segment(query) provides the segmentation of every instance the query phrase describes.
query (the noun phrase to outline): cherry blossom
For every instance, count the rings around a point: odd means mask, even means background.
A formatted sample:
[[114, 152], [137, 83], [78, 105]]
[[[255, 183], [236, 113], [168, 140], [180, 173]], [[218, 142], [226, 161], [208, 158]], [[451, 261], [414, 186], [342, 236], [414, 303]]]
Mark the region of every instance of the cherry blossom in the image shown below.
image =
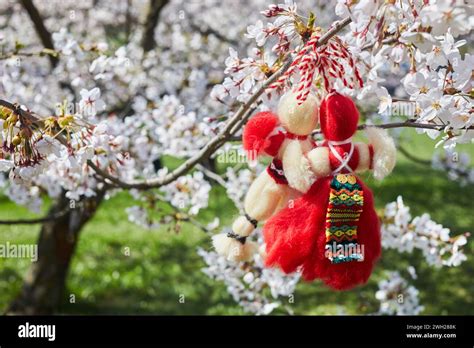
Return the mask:
[[95, 116], [99, 112], [104, 111], [106, 106], [104, 101], [100, 99], [100, 89], [96, 87], [89, 91], [83, 88], [80, 92], [81, 98], [79, 104], [82, 115], [87, 116], [85, 117], [91, 116]]
[[[51, 33], [54, 49], [46, 50], [33, 33], [35, 29], [19, 3], [5, 2], [0, 3], [0, 66], [2, 99], [15, 103], [11, 109], [2, 107], [0, 121], [1, 130], [0, 179], [2, 190], [13, 202], [38, 212], [47, 196], [54, 200], [64, 195], [75, 202], [107, 190], [106, 199], [124, 188], [100, 174], [92, 166], [119, 181], [129, 183], [163, 178], [173, 170], [163, 165], [162, 158], [167, 155], [184, 162], [200, 152], [244, 103], [250, 100], [273, 75], [289, 64], [287, 69], [249, 106], [258, 110], [275, 108], [280, 93], [290, 89], [299, 89], [302, 101], [310, 91], [323, 97], [332, 88], [358, 99], [370, 123], [399, 121], [432, 126], [417, 130], [437, 140], [433, 145], [444, 146], [433, 159], [432, 166], [447, 173], [449, 178], [464, 185], [474, 183], [474, 173], [467, 154], [454, 155], [457, 144], [472, 142], [474, 120], [472, 102], [474, 58], [466, 44], [472, 36], [474, 10], [462, 0], [396, 1], [366, 0], [357, 1], [339, 0], [326, 4], [303, 0], [270, 5], [264, 0], [226, 3], [225, 12], [220, 1], [210, 0], [195, 2], [170, 1], [163, 11], [153, 37], [155, 44], [150, 51], [143, 46], [144, 30], [137, 26], [127, 31], [127, 21], [141, 23], [148, 4], [145, 0], [98, 2], [91, 13], [92, 1], [63, 1], [35, 2]], [[209, 204], [211, 185], [204, 167], [196, 167], [155, 190], [129, 190], [132, 198], [126, 212], [130, 221], [152, 230], [170, 224], [192, 223], [206, 232], [220, 227], [218, 218], [206, 225], [192, 219]], [[420, 251], [428, 264], [439, 267], [456, 267], [466, 260], [463, 248], [469, 237], [468, 233], [452, 236], [450, 230], [432, 220], [428, 213], [413, 218], [400, 196], [396, 201], [387, 205], [382, 217], [383, 247], [405, 253]], [[285, 275], [276, 270], [265, 268], [259, 254], [250, 264], [234, 264], [219, 257], [216, 253], [198, 249], [207, 266], [202, 270], [212, 278], [224, 282], [235, 301], [248, 313], [269, 314], [277, 308], [292, 313], [284, 298], [292, 294], [299, 280], [299, 273]], [[376, 298], [381, 301], [379, 314], [420, 314], [423, 308], [418, 304], [418, 291], [394, 270], [379, 286]], [[243, 194], [264, 165], [249, 166], [244, 163], [225, 163], [225, 172], [218, 181], [238, 209], [242, 209]], [[413, 114], [391, 115], [398, 99], [412, 105]], [[352, 21], [321, 45], [321, 39], [346, 19]], [[222, 151], [241, 149], [241, 144], [223, 144]], [[41, 123], [21, 116], [21, 110], [39, 118]], [[160, 211], [159, 204], [166, 205], [172, 213]], [[118, 32], [118, 40], [111, 40], [110, 32]], [[405, 302], [395, 301], [401, 293]], [[232, 140], [242, 135], [237, 130]]]
[[[272, 268], [264, 268], [263, 261], [260, 255], [256, 255], [253, 264], [237, 263], [230, 262], [215, 252], [209, 252], [199, 248], [198, 253], [204, 259], [206, 266], [203, 270], [204, 273], [213, 279], [224, 282], [228, 291], [236, 302], [242, 307], [244, 311], [260, 315], [267, 315], [279, 308], [291, 314], [292, 312], [290, 307], [283, 304], [288, 301], [288, 296], [292, 295], [299, 280], [301, 274], [297, 273], [287, 275], [283, 274], [280, 270]], [[271, 290], [269, 296], [262, 290], [267, 287]]]
[[[424, 307], [419, 302], [419, 291], [413, 286], [408, 284], [408, 283], [396, 270], [391, 272], [387, 272], [387, 278], [379, 282], [379, 289], [375, 295], [376, 299], [380, 301], [380, 307], [377, 314], [386, 315], [417, 315], [424, 311]], [[413, 270], [411, 272], [413, 275]]]
[[413, 218], [410, 213], [410, 209], [404, 205], [403, 199], [399, 196], [396, 201], [387, 205], [382, 220], [384, 223], [382, 227], [382, 247], [389, 249], [395, 249], [401, 252], [407, 252], [411, 253], [415, 249], [420, 249], [428, 264], [438, 267], [445, 266], [458, 266], [467, 259], [466, 255], [463, 253], [462, 246], [466, 244], [468, 233], [452, 237], [449, 229], [433, 221], [427, 213]]

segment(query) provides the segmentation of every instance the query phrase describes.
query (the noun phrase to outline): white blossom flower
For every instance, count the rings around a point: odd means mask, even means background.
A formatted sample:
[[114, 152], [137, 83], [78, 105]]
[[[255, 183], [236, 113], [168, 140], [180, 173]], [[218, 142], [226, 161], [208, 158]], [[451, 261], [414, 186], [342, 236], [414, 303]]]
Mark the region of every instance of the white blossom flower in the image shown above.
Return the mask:
[[91, 90], [82, 89], [80, 92], [81, 98], [80, 103], [79, 101], [80, 109], [81, 113], [85, 116], [95, 116], [99, 113], [105, 110], [105, 106], [106, 106], [104, 101], [100, 99], [101, 93], [99, 88], [96, 87]]
[[[234, 300], [247, 312], [253, 313], [257, 315], [267, 315], [277, 308], [283, 308], [287, 310], [289, 309], [283, 306], [279, 299], [287, 297], [294, 293], [295, 287], [299, 280], [301, 274], [297, 273], [286, 275], [278, 269], [274, 268], [265, 268], [262, 259], [259, 255], [255, 255], [253, 262], [252, 267], [247, 267], [242, 263], [229, 262], [225, 257], [219, 255], [213, 251], [209, 252], [199, 248], [198, 253], [204, 260], [207, 266], [203, 270], [204, 273], [213, 279], [223, 281]], [[271, 297], [268, 297], [262, 290], [266, 287], [270, 288]]]
[[74, 40], [72, 36], [66, 28], [61, 28], [59, 31], [52, 34], [52, 38], [54, 42], [54, 46], [56, 50], [60, 50], [62, 54], [67, 56], [80, 52], [80, 50], [76, 40]]
[[[391, 203], [386, 206], [383, 219], [382, 232], [382, 247], [389, 249], [395, 249], [401, 252], [411, 252], [415, 249], [420, 249], [428, 263], [437, 267], [446, 266], [457, 266], [466, 259], [460, 247], [465, 244], [465, 236], [451, 237], [448, 229], [433, 221], [427, 213], [412, 219], [409, 208], [404, 205], [402, 197], [400, 195], [395, 202]], [[456, 243], [457, 238], [461, 238], [460, 242]]]
[[452, 6], [463, 2], [460, 1], [436, 0], [438, 1], [431, 1], [420, 11], [420, 17], [424, 25], [433, 28], [433, 35], [440, 35], [446, 33], [450, 29], [456, 37], [469, 31], [470, 29], [467, 14], [464, 8]]
[[414, 97], [418, 97], [421, 94], [426, 94], [433, 89], [437, 88], [437, 80], [434, 75], [431, 74], [426, 70], [422, 72], [410, 73], [402, 80], [404, 87], [408, 94]]
[[392, 105], [392, 99], [387, 90], [385, 87], [384, 87], [377, 89], [376, 93], [378, 98], [380, 99], [378, 113], [381, 114], [385, 114], [390, 113]]
[[[165, 194], [165, 198], [174, 206], [181, 209], [189, 208], [189, 214], [193, 215], [197, 215], [200, 209], [207, 207], [208, 203], [209, 195], [211, 188], [210, 184], [205, 180], [202, 172], [196, 172], [190, 175], [179, 177], [176, 181], [163, 187], [162, 190]], [[165, 175], [168, 170], [164, 169], [157, 174], [161, 175]]]
[[6, 172], [13, 168], [14, 166], [14, 165], [13, 161], [10, 160], [0, 159], [0, 172]]
[[246, 36], [249, 38], [255, 39], [257, 46], [263, 46], [265, 43], [267, 36], [264, 30], [263, 22], [259, 20], [260, 21], [257, 21], [255, 25], [252, 25], [248, 26]]
[[387, 278], [379, 282], [379, 289], [375, 294], [376, 299], [380, 301], [380, 307], [377, 314], [382, 315], [418, 315], [424, 310], [424, 306], [419, 304], [419, 291], [413, 286], [408, 284], [406, 280], [402, 277], [399, 272], [393, 271], [387, 273]]

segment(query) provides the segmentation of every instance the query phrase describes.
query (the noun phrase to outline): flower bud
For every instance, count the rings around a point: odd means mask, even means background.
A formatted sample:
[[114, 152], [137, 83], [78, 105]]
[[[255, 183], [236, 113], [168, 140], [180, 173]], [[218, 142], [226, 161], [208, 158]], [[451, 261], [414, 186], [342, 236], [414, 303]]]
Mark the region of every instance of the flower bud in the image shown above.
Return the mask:
[[11, 113], [9, 117], [6, 120], [6, 122], [10, 125], [15, 125], [18, 119], [18, 117], [15, 113]]
[[7, 110], [9, 110], [3, 107], [0, 107], [0, 119], [6, 120], [9, 115], [8, 116]]
[[19, 135], [15, 135], [17, 136], [14, 136], [12, 140], [12, 144], [15, 146], [18, 146], [21, 142], [21, 137]]

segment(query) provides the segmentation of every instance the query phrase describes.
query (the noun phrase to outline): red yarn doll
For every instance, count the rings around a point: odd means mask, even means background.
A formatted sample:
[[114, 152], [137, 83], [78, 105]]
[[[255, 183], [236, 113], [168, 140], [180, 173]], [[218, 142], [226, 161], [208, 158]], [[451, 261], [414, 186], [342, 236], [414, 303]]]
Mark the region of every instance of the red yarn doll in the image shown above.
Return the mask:
[[372, 192], [354, 173], [373, 169], [375, 178], [381, 179], [392, 171], [395, 163], [396, 152], [393, 140], [388, 135], [385, 130], [369, 127], [367, 133], [370, 144], [353, 143], [352, 137], [357, 130], [359, 115], [357, 108], [351, 99], [336, 92], [331, 92], [320, 105], [320, 124], [325, 140], [322, 145], [310, 151], [306, 156], [317, 179], [308, 192], [267, 221], [264, 227], [264, 237], [266, 245], [265, 265], [280, 267], [286, 274], [301, 269], [303, 278], [309, 281], [318, 278], [331, 287], [338, 290], [349, 289], [367, 281], [381, 252], [381, 245], [379, 219], [375, 211]]

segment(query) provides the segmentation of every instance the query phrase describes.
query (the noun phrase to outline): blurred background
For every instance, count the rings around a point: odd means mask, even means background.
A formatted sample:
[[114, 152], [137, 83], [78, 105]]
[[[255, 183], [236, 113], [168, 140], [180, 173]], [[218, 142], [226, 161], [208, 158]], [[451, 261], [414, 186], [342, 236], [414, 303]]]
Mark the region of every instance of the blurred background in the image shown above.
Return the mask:
[[[223, 80], [230, 46], [244, 57], [252, 51], [251, 39], [246, 35], [248, 27], [261, 19], [260, 12], [268, 7], [270, 1], [152, 1], [143, 0], [35, 1], [1, 0], [0, 5], [0, 30], [2, 84], [0, 91], [2, 98], [28, 105], [39, 114], [53, 114], [56, 104], [65, 98], [78, 101], [79, 90], [99, 86], [108, 109], [103, 116], [123, 119], [159, 105], [165, 96], [174, 96], [179, 99], [180, 107], [195, 123], [208, 122], [211, 115], [226, 115], [233, 104], [224, 105], [209, 97], [214, 86]], [[137, 221], [127, 209], [137, 197], [136, 192], [119, 191], [106, 196], [95, 212], [75, 236], [66, 270], [64, 289], [52, 311], [58, 314], [143, 314], [188, 315], [296, 314], [305, 315], [368, 314], [408, 314], [461, 315], [474, 314], [474, 245], [469, 240], [463, 251], [468, 259], [455, 267], [436, 267], [429, 265], [419, 249], [403, 252], [387, 248], [367, 285], [345, 292], [333, 292], [318, 281], [307, 283], [300, 281], [286, 293], [281, 288], [287, 286], [288, 279], [275, 276], [275, 283], [267, 282], [236, 297], [236, 288], [253, 282], [247, 279], [237, 284], [216, 278], [209, 264], [212, 233], [192, 224], [161, 218], [162, 211], [169, 212], [169, 204], [156, 202], [155, 224]], [[455, 163], [449, 159], [452, 154], [434, 146], [436, 141], [410, 128], [392, 131], [399, 144], [398, 162], [394, 172], [380, 183], [365, 174], [363, 178], [373, 190], [377, 209], [383, 216], [386, 206], [401, 196], [413, 217], [428, 213], [432, 220], [450, 230], [451, 237], [474, 231], [474, 171], [472, 167], [473, 145], [457, 145], [456, 150], [461, 159]], [[17, 199], [4, 174], [0, 196], [0, 220], [30, 219], [43, 217], [58, 203], [58, 196], [43, 188], [33, 194], [42, 202], [31, 209], [30, 200]], [[231, 224], [239, 211], [229, 189], [208, 178], [211, 186], [208, 199], [194, 218], [205, 226], [219, 219], [220, 229]], [[31, 265], [30, 259], [1, 258], [0, 263], [0, 311], [6, 312], [19, 296]], [[44, 226], [40, 224], [0, 224], [0, 244], [36, 244]], [[323, 1], [299, 1], [300, 13], [316, 12], [317, 24], [325, 29], [335, 18], [334, 5]], [[184, 143], [178, 150], [150, 152], [155, 168], [176, 168], [191, 152]], [[102, 67], [101, 55], [130, 59], [131, 66]], [[213, 159], [206, 167], [223, 176], [237, 165]], [[373, 116], [377, 108], [362, 101], [362, 122], [381, 120]], [[397, 309], [398, 295], [404, 291], [411, 306], [406, 312]], [[252, 310], [252, 301], [261, 301], [255, 294], [269, 299], [269, 307]], [[205, 133], [184, 142], [197, 148], [208, 139]], [[387, 82], [388, 92], [396, 94], [401, 81], [396, 76]], [[45, 287], [37, 301], [46, 301], [55, 288]], [[241, 200], [246, 188], [237, 183], [233, 196]], [[53, 49], [61, 54], [42, 51], [49, 43]], [[162, 115], [172, 123], [176, 120], [161, 109]], [[35, 278], [48, 282], [48, 264], [43, 277]], [[46, 308], [31, 313], [51, 312], [52, 306]], [[399, 277], [410, 280], [388, 284]], [[383, 308], [382, 302], [389, 303], [394, 309]], [[28, 56], [27, 52], [43, 52]], [[277, 299], [279, 306], [270, 306]], [[38, 285], [30, 281], [28, 287]]]

